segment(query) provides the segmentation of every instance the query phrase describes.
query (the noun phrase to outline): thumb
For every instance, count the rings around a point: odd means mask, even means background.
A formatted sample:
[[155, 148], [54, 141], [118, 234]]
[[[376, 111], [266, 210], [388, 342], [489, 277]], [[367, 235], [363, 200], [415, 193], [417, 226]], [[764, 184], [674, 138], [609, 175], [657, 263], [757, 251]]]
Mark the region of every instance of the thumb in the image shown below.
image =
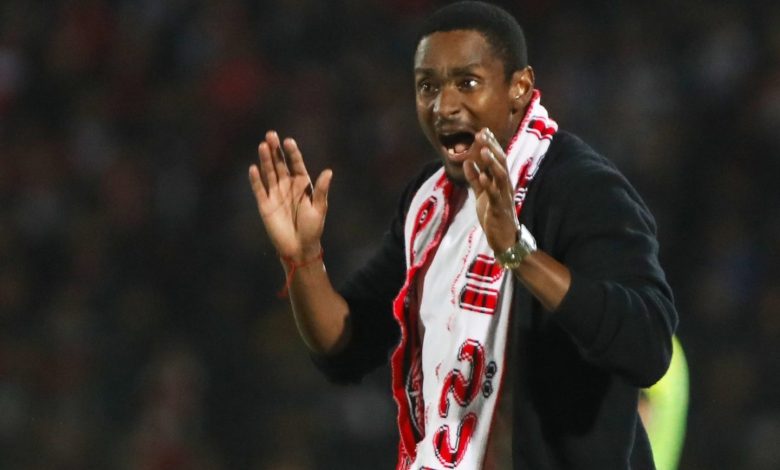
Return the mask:
[[324, 212], [327, 208], [327, 197], [333, 174], [332, 170], [326, 168], [318, 177], [314, 186], [313, 199], [313, 205]]

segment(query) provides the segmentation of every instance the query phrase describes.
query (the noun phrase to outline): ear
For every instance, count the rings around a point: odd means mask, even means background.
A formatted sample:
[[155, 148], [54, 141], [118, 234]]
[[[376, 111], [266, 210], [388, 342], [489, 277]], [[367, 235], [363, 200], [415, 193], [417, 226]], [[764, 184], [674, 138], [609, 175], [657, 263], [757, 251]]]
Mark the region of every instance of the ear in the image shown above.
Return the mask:
[[527, 65], [525, 68], [515, 71], [510, 79], [511, 85], [509, 90], [513, 113], [524, 112], [533, 94], [535, 79], [533, 68]]

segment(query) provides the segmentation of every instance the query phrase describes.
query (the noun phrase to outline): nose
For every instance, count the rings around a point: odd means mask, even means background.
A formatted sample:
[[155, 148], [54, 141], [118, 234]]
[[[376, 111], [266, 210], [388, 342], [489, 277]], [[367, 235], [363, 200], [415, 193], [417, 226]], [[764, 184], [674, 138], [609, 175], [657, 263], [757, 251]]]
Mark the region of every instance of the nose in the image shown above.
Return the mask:
[[446, 86], [442, 88], [434, 101], [433, 111], [436, 116], [442, 118], [447, 118], [455, 116], [461, 111], [461, 98], [458, 90], [451, 86]]

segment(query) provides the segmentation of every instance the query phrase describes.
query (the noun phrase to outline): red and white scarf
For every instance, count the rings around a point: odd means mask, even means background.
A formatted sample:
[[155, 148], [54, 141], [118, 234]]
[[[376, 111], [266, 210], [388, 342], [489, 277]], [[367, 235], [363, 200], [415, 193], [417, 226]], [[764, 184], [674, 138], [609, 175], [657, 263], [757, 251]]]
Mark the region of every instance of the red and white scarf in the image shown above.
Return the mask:
[[[398, 407], [398, 424], [400, 433], [398, 470], [448, 468], [481, 469], [484, 462], [489, 435], [507, 365], [505, 361], [514, 278], [497, 264], [476, 215], [474, 192], [470, 188], [462, 206], [454, 207], [454, 195], [458, 191], [446, 176], [442, 168], [426, 180], [414, 196], [405, 221], [405, 238], [407, 271], [406, 282], [394, 302], [394, 315], [401, 328], [401, 340], [391, 359], [393, 395]], [[509, 173], [515, 192], [516, 212], [520, 214], [528, 187], [558, 128], [540, 102], [540, 93], [535, 91], [525, 116], [507, 150]]]

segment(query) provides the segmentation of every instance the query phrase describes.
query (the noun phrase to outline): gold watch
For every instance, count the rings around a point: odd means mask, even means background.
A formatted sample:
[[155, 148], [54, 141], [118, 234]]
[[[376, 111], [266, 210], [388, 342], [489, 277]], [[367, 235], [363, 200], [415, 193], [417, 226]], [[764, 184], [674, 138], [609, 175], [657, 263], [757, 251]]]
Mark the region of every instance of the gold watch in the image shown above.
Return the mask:
[[537, 250], [536, 240], [534, 238], [525, 226], [521, 224], [518, 229], [517, 243], [501, 253], [496, 254], [496, 260], [502, 268], [512, 270], [518, 267], [522, 262], [525, 257]]

